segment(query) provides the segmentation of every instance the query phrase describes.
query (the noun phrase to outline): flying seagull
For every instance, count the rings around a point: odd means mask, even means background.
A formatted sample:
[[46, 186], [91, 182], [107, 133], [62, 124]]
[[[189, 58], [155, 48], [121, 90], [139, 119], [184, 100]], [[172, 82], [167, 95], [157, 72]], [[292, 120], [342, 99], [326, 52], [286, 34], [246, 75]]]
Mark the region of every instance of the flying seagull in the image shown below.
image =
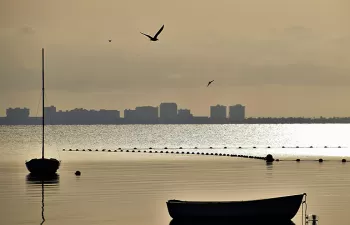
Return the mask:
[[212, 80], [208, 82], [207, 87], [211, 84], [214, 80]]
[[154, 37], [151, 36], [147, 34], [140, 32], [142, 34], [146, 36], [151, 40], [149, 41], [156, 41], [159, 39], [157, 38], [158, 36], [162, 31], [164, 27], [164, 24], [160, 29], [154, 36]]

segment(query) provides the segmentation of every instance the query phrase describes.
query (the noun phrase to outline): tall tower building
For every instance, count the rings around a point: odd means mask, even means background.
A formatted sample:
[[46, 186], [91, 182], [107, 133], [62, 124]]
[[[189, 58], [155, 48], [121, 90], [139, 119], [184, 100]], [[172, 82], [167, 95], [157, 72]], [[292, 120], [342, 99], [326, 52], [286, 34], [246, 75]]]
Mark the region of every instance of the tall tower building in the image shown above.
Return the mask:
[[160, 110], [160, 122], [163, 123], [172, 123], [176, 121], [177, 117], [177, 104], [175, 103], [161, 103], [159, 108]]
[[245, 106], [244, 106], [240, 104], [235, 104], [237, 105], [231, 106], [229, 108], [229, 118], [230, 122], [240, 122], [244, 121], [245, 117]]

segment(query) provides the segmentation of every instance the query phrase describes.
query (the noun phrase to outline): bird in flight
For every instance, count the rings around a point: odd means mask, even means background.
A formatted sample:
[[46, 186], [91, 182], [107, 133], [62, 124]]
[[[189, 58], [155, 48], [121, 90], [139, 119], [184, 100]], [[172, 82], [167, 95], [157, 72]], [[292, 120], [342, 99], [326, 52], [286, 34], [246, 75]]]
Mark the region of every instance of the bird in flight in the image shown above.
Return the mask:
[[207, 87], [211, 84], [214, 80], [212, 80], [208, 82]]
[[151, 36], [147, 34], [140, 32], [142, 34], [146, 36], [151, 40], [149, 41], [156, 41], [159, 39], [157, 38], [160, 33], [161, 33], [164, 28], [164, 24], [160, 29], [154, 36], [154, 37]]

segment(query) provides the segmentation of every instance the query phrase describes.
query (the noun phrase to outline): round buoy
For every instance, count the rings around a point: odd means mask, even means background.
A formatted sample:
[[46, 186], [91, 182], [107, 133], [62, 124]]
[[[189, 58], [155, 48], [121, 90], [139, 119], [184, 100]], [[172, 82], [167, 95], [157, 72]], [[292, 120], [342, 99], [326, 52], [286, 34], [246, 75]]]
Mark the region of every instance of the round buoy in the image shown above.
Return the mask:
[[166, 146], [164, 149], [168, 149]]
[[210, 155], [214, 155], [214, 153], [210, 153]]
[[300, 162], [300, 159], [296, 159], [297, 162]]
[[149, 151], [149, 153], [152, 153], [152, 151]]
[[81, 172], [80, 171], [76, 171], [75, 174], [76, 176], [80, 176], [81, 174]]
[[118, 148], [118, 150], [121, 150], [121, 148]]
[[195, 154], [199, 155], [201, 153], [198, 152]]
[[318, 161], [321, 163], [322, 161], [323, 163], [323, 159], [321, 157]]
[[270, 154], [269, 153], [266, 157], [266, 162], [273, 162], [274, 160], [273, 156]]
[[209, 148], [212, 149], [212, 147]]
[[65, 151], [65, 149], [62, 150]]
[[149, 147], [149, 149], [152, 149], [152, 147]]
[[227, 149], [227, 147], [224, 147], [224, 149]]
[[155, 153], [158, 153], [158, 151], [155, 151]]
[[108, 150], [108, 152], [111, 152], [111, 150]]
[[186, 153], [182, 151], [181, 154], [185, 154]]
[[114, 152], [117, 152], [117, 150], [114, 150]]
[[270, 146], [266, 147], [269, 148], [270, 148]]
[[144, 149], [144, 153], [147, 153], [146, 149], [145, 151]]
[[172, 154], [175, 152], [171, 151], [171, 155]]
[[190, 154], [190, 152], [185, 153], [188, 154]]
[[105, 151], [105, 149], [101, 150], [104, 151]]
[[163, 153], [163, 151], [160, 151], [160, 153]]
[[181, 147], [179, 147], [179, 149], [184, 149]]
[[176, 153], [177, 154], [179, 154], [178, 150]]
[[76, 151], [79, 151], [79, 149], [76, 149]]
[[324, 146], [324, 148], [327, 148], [327, 146]]
[[135, 150], [138, 148], [134, 147]]
[[195, 149], [198, 149], [198, 147], [195, 147]]
[[299, 148], [299, 146], [296, 146], [296, 148]]
[[98, 151], [98, 149], [94, 150], [97, 151]]
[[253, 148], [255, 149], [257, 147], [254, 146]]
[[138, 150], [139, 153], [142, 151]]
[[69, 151], [72, 151], [72, 149], [69, 149]]
[[219, 156], [222, 156], [222, 153], [219, 153]]
[[85, 149], [81, 150], [85, 152], [86, 150]]
[[207, 155], [209, 155], [209, 153], [204, 154]]
[[342, 161], [344, 164], [347, 160], [346, 159], [342, 159]]
[[164, 152], [168, 154], [169, 152], [168, 151]]
[[135, 151], [136, 150], [132, 150], [133, 154]]
[[129, 152], [129, 150], [126, 150], [126, 152]]
[[240, 145], [238, 148], [241, 149]]

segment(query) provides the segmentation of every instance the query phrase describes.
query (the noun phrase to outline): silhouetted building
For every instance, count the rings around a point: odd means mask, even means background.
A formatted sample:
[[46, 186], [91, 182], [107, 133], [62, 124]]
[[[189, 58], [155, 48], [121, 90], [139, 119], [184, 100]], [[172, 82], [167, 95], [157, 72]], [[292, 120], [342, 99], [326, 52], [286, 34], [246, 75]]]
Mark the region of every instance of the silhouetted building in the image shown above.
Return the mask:
[[176, 123], [177, 121], [177, 104], [175, 103], [161, 103], [160, 106], [160, 122], [163, 123]]
[[210, 109], [210, 118], [214, 123], [217, 122], [225, 122], [227, 117], [226, 106], [221, 105], [217, 105], [215, 106], [211, 106]]
[[6, 119], [9, 124], [28, 124], [28, 120], [30, 112], [31, 111], [27, 108], [20, 108], [16, 107], [18, 108], [8, 108], [6, 111]]
[[88, 124], [86, 125], [93, 124], [115, 124], [120, 123], [120, 112], [117, 110], [105, 110], [103, 109], [98, 111], [96, 110], [89, 110], [78, 108], [68, 111], [59, 111], [55, 113], [55, 107], [49, 107], [45, 109], [48, 115], [45, 114], [48, 120], [44, 119], [49, 122], [47, 123], [54, 124]]
[[148, 124], [153, 124], [158, 122], [158, 107], [146, 106], [135, 107], [136, 117], [136, 119], [135, 117], [137, 123]]
[[6, 114], [7, 118], [11, 118], [11, 119], [13, 118], [24, 119], [29, 117], [30, 111], [28, 108], [20, 108], [16, 107], [18, 108], [9, 108], [6, 110]]
[[178, 122], [181, 123], [190, 123], [193, 118], [193, 116], [190, 111], [189, 109], [179, 109], [178, 112]]
[[229, 121], [232, 122], [240, 122], [244, 121], [245, 117], [245, 106], [244, 106], [240, 104], [236, 104], [238, 105], [230, 106], [229, 109]]
[[55, 121], [56, 113], [56, 108], [55, 106], [52, 106], [48, 107], [44, 107], [45, 120], [45, 124], [56, 124], [54, 123], [58, 121]]
[[158, 123], [158, 107], [146, 106], [138, 106], [140, 107], [136, 107], [135, 110], [128, 109], [124, 110], [124, 123], [135, 124], [153, 124]]

